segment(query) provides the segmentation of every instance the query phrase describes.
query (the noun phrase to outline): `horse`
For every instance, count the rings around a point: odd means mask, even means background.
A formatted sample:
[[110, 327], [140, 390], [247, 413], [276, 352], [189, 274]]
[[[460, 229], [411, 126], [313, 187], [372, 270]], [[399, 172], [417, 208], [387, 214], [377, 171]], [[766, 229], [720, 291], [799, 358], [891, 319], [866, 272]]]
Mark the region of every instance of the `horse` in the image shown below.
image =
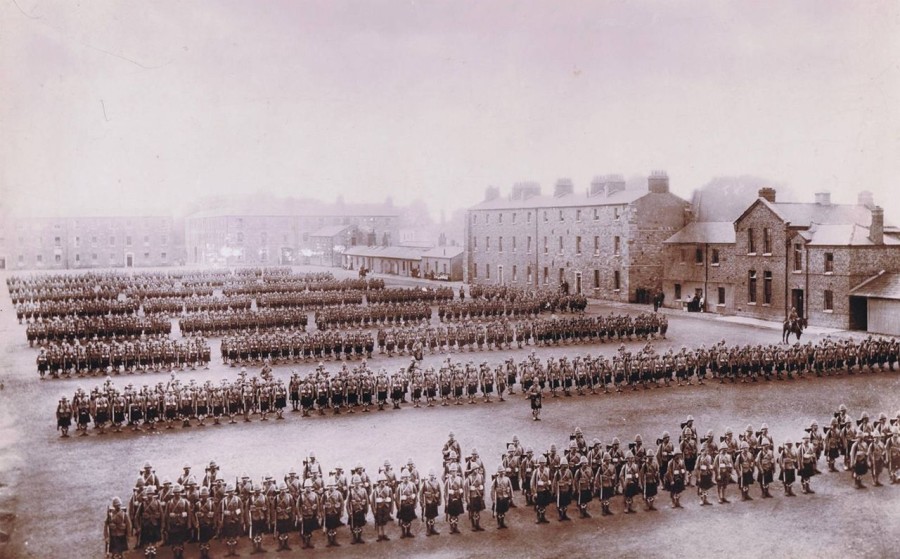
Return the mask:
[[797, 337], [797, 341], [799, 341], [803, 331], [807, 326], [807, 318], [797, 318], [793, 320], [786, 318], [783, 323], [782, 343], [788, 344], [791, 334], [795, 334]]

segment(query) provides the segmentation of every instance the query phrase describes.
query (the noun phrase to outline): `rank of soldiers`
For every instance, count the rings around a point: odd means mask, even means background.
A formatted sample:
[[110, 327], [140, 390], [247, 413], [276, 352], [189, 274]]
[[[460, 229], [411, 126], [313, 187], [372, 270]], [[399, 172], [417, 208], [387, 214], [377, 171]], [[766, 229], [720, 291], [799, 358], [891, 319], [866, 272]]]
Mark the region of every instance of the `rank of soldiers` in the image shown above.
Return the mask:
[[107, 299], [52, 300], [19, 302], [16, 306], [16, 314], [20, 325], [23, 321], [44, 320], [57, 317], [76, 316], [84, 318], [89, 317], [111, 315], [117, 316], [122, 315], [131, 315], [136, 314], [140, 306], [139, 302], [133, 299], [119, 300], [114, 297]]
[[454, 299], [454, 291], [452, 287], [441, 287], [432, 288], [388, 288], [367, 292], [366, 297], [368, 303], [395, 303], [421, 301], [431, 302], [448, 301]]
[[291, 328], [303, 330], [307, 326], [308, 316], [306, 312], [295, 308], [281, 309], [264, 308], [257, 310], [227, 310], [211, 311], [193, 314], [179, 318], [179, 326], [182, 334], [188, 334], [197, 333], [202, 335], [211, 336], [234, 330], [265, 330], [277, 328]]
[[49, 342], [41, 348], [36, 359], [38, 373], [42, 379], [49, 374], [50, 378], [105, 374], [170, 371], [207, 366], [210, 360], [210, 346], [203, 337], [188, 337], [172, 341], [165, 334], [135, 338], [102, 340]]
[[325, 358], [335, 358], [359, 359], [372, 356], [375, 342], [371, 332], [361, 331], [318, 331], [307, 333], [301, 329], [276, 329], [259, 332], [238, 332], [222, 337], [221, 354], [224, 363], [233, 366], [255, 363], [262, 363], [270, 359], [273, 363], [318, 360]]
[[301, 310], [309, 310], [348, 305], [360, 305], [364, 302], [365, 292], [358, 290], [345, 290], [347, 291], [307, 292], [301, 291], [297, 292], [260, 294], [256, 296], [257, 308], [297, 308]]
[[371, 327], [384, 324], [392, 324], [425, 323], [431, 319], [432, 309], [429, 304], [420, 302], [410, 303], [380, 303], [354, 307], [342, 307], [331, 309], [324, 309], [316, 312], [314, 320], [318, 329], [323, 330], [331, 328], [362, 327]]
[[26, 325], [26, 335], [29, 345], [33, 347], [35, 343], [41, 345], [51, 342], [65, 340], [71, 342], [79, 340], [101, 339], [105, 340], [116, 337], [138, 337], [144, 334], [148, 336], [159, 335], [168, 335], [171, 331], [171, 321], [157, 317], [123, 316], [113, 315], [80, 317], [68, 316], [30, 322]]
[[257, 295], [277, 293], [357, 291], [384, 289], [384, 280], [376, 279], [331, 279], [310, 282], [302, 280], [296, 281], [289, 277], [270, 282], [239, 282], [227, 285], [222, 290], [225, 295]]
[[851, 471], [856, 487], [863, 487], [862, 477], [870, 473], [874, 485], [881, 486], [880, 477], [887, 470], [891, 483], [900, 483], [900, 411], [894, 419], [869, 422], [866, 412], [854, 423], [841, 405], [828, 428], [820, 432], [815, 421], [810, 422], [797, 445], [789, 438], [776, 445], [765, 423], [757, 431], [750, 425], [736, 436], [729, 427], [718, 437], [710, 430], [700, 437], [692, 415], [679, 425], [677, 438], [666, 431], [648, 446], [639, 434], [624, 445], [614, 436], [607, 445], [595, 437], [590, 442], [581, 429], [576, 427], [562, 453], [555, 444], [537, 454], [514, 435], [494, 468], [488, 470], [475, 447], [465, 456], [452, 431], [442, 448], [442, 468], [422, 476], [411, 457], [397, 473], [389, 459], [380, 464], [372, 477], [360, 461], [347, 473], [339, 462], [327, 469], [310, 451], [300, 466], [277, 479], [269, 473], [256, 483], [246, 472], [231, 483], [215, 461], [209, 462], [201, 482], [187, 463], [175, 482], [157, 475], [148, 461], [140, 471], [127, 504], [114, 497], [103, 526], [108, 552], [120, 555], [129, 549], [129, 541], [154, 557], [160, 545], [170, 545], [176, 558], [182, 556], [186, 543], [197, 542], [202, 557], [209, 557], [211, 543], [218, 538], [233, 555], [240, 539], [246, 538], [258, 553], [269, 539], [277, 544], [277, 551], [290, 550], [291, 539], [298, 536], [304, 549], [314, 548], [314, 535], [321, 530], [330, 547], [339, 545], [340, 534], [346, 525], [353, 544], [364, 544], [364, 530], [372, 520], [377, 541], [389, 540], [387, 527], [396, 519], [401, 539], [414, 537], [414, 521], [422, 519], [427, 537], [441, 534], [435, 526], [442, 512], [451, 534], [459, 534], [459, 517], [466, 513], [473, 532], [482, 532], [481, 517], [489, 506], [498, 530], [507, 529], [507, 518], [518, 494], [534, 512], [537, 524], [546, 524], [548, 509], [555, 508], [559, 522], [570, 521], [568, 510], [574, 507], [582, 519], [592, 518], [589, 507], [597, 499], [603, 516], [613, 515], [612, 501], [620, 495], [624, 514], [636, 513], [635, 499], [642, 500], [647, 511], [654, 511], [659, 492], [668, 491], [672, 509], [682, 509], [682, 493], [694, 485], [700, 506], [710, 505], [709, 490], [716, 487], [719, 504], [728, 504], [729, 486], [737, 486], [742, 501], [752, 501], [751, 490], [757, 485], [762, 498], [771, 498], [770, 486], [778, 479], [787, 497], [795, 496], [792, 487], [799, 478], [803, 493], [814, 493], [810, 482], [824, 453], [831, 471], [836, 471], [831, 457], [835, 439], [847, 451], [846, 471]]

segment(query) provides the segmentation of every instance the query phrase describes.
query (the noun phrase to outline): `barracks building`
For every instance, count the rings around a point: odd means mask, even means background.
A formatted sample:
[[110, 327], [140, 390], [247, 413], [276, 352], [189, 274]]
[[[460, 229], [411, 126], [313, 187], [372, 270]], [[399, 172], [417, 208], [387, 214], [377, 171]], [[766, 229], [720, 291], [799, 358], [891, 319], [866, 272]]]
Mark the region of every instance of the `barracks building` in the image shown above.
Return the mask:
[[501, 284], [524, 287], [560, 287], [565, 281], [571, 293], [581, 293], [589, 297], [632, 302], [646, 302], [659, 287], [663, 271], [665, 240], [684, 227], [690, 204], [669, 192], [669, 179], [664, 171], [651, 173], [646, 188], [628, 189], [622, 176], [612, 175], [594, 178], [586, 192], [576, 193], [571, 179], [559, 179], [551, 195], [542, 195], [540, 185], [533, 183], [514, 184], [510, 196], [501, 197], [498, 187], [487, 187], [485, 200], [468, 210], [466, 224], [466, 272], [468, 282], [476, 284]]

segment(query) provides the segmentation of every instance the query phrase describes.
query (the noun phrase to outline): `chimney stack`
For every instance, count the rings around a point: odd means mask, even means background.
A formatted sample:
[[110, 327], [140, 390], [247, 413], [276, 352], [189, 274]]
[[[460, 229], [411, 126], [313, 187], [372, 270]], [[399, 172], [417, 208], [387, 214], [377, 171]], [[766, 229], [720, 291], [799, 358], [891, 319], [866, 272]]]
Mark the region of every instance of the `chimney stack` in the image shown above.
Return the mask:
[[880, 245], [884, 244], [883, 232], [884, 228], [884, 212], [882, 208], [878, 206], [876, 206], [871, 209], [872, 222], [871, 220], [869, 239], [875, 244]]
[[607, 196], [611, 196], [617, 192], [624, 191], [626, 184], [624, 178], [620, 175], [609, 175], [606, 177], [607, 185]]
[[556, 181], [554, 189], [554, 197], [560, 197], [568, 195], [574, 193], [574, 186], [572, 180], [567, 178], [561, 178]]
[[533, 182], [520, 182], [514, 184], [513, 187], [511, 197], [514, 200], [524, 200], [530, 197], [540, 195], [540, 184]]
[[605, 177], [597, 176], [592, 179], [590, 186], [589, 195], [590, 197], [602, 195], [605, 191], [606, 187], [606, 182]]
[[815, 194], [815, 204], [822, 205], [826, 206], [831, 205], [830, 194], [829, 192], [820, 192]]
[[652, 171], [648, 179], [648, 190], [652, 193], [662, 194], [669, 192], [669, 179], [666, 172], [663, 170]]
[[858, 195], [858, 205], [864, 206], [869, 209], [873, 209], [875, 207], [873, 193], [869, 191], [861, 191]]
[[763, 187], [758, 192], [758, 196], [766, 200], [771, 203], [776, 203], [776, 190], [770, 187]]
[[499, 188], [495, 186], [488, 186], [485, 191], [485, 197], [484, 201], [487, 202], [492, 201], [499, 198]]

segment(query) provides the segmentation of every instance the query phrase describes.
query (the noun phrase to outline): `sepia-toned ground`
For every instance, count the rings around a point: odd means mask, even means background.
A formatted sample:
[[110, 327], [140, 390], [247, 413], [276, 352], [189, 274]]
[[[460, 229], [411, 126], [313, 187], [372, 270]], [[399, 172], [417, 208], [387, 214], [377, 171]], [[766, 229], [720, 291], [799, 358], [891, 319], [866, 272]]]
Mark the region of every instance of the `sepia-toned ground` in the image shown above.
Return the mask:
[[[128, 498], [143, 461], [151, 460], [158, 475], [175, 479], [186, 461], [200, 477], [211, 458], [218, 462], [227, 481], [246, 472], [255, 480], [269, 473], [279, 479], [313, 449], [326, 469], [341, 461], [346, 469], [360, 460], [372, 475], [387, 458], [398, 468], [411, 456], [422, 473], [441, 466], [441, 446], [452, 429], [466, 454], [476, 446], [489, 472], [493, 470], [513, 433], [538, 452], [552, 444], [565, 445], [572, 430], [579, 425], [588, 438], [632, 440], [638, 432], [651, 443], [665, 430], [675, 433], [687, 414], [694, 415], [699, 430], [713, 429], [718, 436], [728, 426], [739, 432], [749, 423], [756, 427], [767, 421], [776, 440], [799, 437], [810, 418], [825, 422], [842, 402], [856, 418], [862, 410], [893, 415], [900, 409], [900, 372], [752, 384], [696, 386], [565, 398], [546, 398], [542, 422], [531, 422], [528, 402], [518, 393], [507, 401], [458, 406], [396, 410], [306, 418], [287, 411], [285, 420], [175, 429], [154, 434], [128, 432], [61, 439], [55, 429], [54, 409], [58, 398], [102, 383], [102, 378], [39, 381], [34, 364], [36, 351], [28, 347], [4, 286], [0, 306], [0, 382], [0, 533], [0, 557], [32, 558], [103, 557], [102, 521], [111, 497]], [[601, 519], [597, 502], [591, 505], [592, 519], [581, 520], [570, 510], [573, 522], [558, 523], [551, 509], [549, 525], [535, 526], [533, 513], [522, 505], [508, 515], [509, 530], [497, 531], [488, 514], [482, 520], [488, 531], [474, 534], [463, 520], [461, 535], [451, 536], [442, 517], [437, 524], [441, 536], [425, 538], [422, 524], [414, 523], [415, 539], [401, 541], [395, 524], [388, 529], [392, 541], [375, 543], [371, 521], [366, 530], [367, 545], [351, 546], [346, 528], [339, 534], [340, 548], [325, 548], [322, 534], [315, 536], [316, 555], [330, 557], [394, 557], [402, 555], [436, 557], [578, 557], [614, 554], [620, 557], [896, 557], [900, 551], [900, 485], [854, 490], [848, 472], [822, 474], [813, 479], [814, 494], [786, 498], [777, 486], [773, 499], [762, 500], [754, 487], [752, 502], [739, 502], [736, 487], [730, 488], [731, 504], [700, 507], [692, 490], [685, 493], [683, 510], [671, 510], [664, 494], [657, 500], [659, 511], [624, 515], [620, 496], [613, 503], [614, 516]], [[730, 343], [778, 342], [780, 331], [672, 312], [668, 340], [653, 342], [658, 349], [713, 343], [724, 338]], [[215, 339], [210, 370], [179, 373], [182, 382], [235, 377], [237, 370], [221, 364]], [[539, 356], [616, 351], [615, 344], [536, 349]], [[452, 359], [498, 362], [508, 353], [519, 359], [532, 349], [452, 354]], [[117, 385], [165, 382], [168, 372], [114, 377]], [[408, 363], [408, 357], [376, 358], [371, 363], [392, 371]], [[638, 312], [646, 307], [614, 308], [592, 303], [589, 313]], [[276, 376], [287, 380], [291, 367], [305, 373], [313, 364], [276, 366]], [[293, 552], [279, 552], [278, 557], [304, 557], [295, 538]], [[426, 355], [425, 365], [437, 364], [445, 357]], [[245, 539], [237, 551], [247, 557], [251, 549]], [[214, 543], [213, 557], [223, 557], [226, 549]], [[197, 548], [188, 545], [186, 557], [198, 557]], [[634, 350], [645, 342], [630, 342]], [[171, 557], [167, 548], [158, 557]]]

